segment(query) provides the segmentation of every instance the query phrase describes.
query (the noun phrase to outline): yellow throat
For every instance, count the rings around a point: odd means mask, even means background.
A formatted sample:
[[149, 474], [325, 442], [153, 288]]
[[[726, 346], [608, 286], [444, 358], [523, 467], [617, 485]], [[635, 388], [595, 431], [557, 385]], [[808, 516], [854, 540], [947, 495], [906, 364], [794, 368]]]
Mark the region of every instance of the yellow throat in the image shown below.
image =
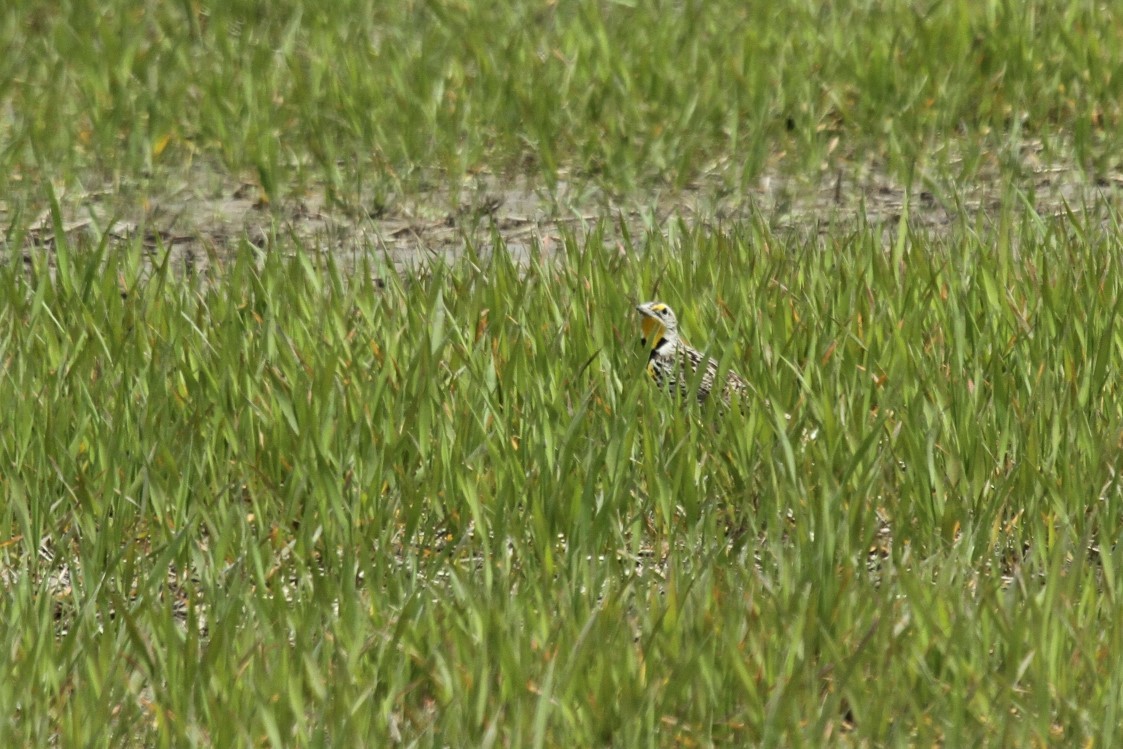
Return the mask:
[[664, 337], [665, 329], [664, 325], [655, 318], [645, 316], [642, 320], [641, 325], [643, 336], [641, 341], [651, 348], [655, 348], [661, 339]]

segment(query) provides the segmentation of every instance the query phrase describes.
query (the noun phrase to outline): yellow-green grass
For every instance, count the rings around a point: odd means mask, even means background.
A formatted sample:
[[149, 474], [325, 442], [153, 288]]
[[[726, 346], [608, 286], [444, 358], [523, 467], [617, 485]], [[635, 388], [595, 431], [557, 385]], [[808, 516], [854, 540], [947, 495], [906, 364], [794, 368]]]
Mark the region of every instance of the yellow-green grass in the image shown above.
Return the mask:
[[[1122, 440], [1119, 228], [1110, 190], [1058, 190], [1072, 211], [1045, 218], [1024, 171], [1050, 160], [1107, 179], [1118, 170], [1123, 50], [1119, 12], [1109, 3], [909, 2], [513, 2], [11, 2], [0, 13], [0, 611], [0, 746], [345, 746], [1118, 745], [1123, 653], [1117, 468]], [[256, 181], [260, 198], [304, 198], [337, 216], [377, 216], [393, 198], [454, 193], [476, 174], [595, 193], [668, 209], [668, 194], [703, 182], [746, 223], [701, 211], [648, 237], [607, 209], [602, 224], [515, 263], [498, 235], [475, 247], [488, 213], [471, 218], [464, 258], [400, 273], [378, 253], [345, 258], [264, 210], [257, 226], [278, 222], [267, 242], [239, 241], [221, 217], [222, 248], [192, 219], [176, 230], [210, 253], [204, 277], [183, 277], [182, 236], [163, 231], [194, 189], [218, 206], [231, 182]], [[647, 383], [634, 303], [656, 297], [674, 306], [689, 338], [752, 383], [745, 414], [681, 407]], [[893, 220], [797, 222], [800, 184], [834, 173], [859, 189], [868, 173], [909, 190], [915, 217], [927, 189], [956, 216], [937, 232]], [[762, 173], [792, 177], [770, 214], [747, 209]], [[162, 212], [130, 239], [107, 223], [141, 204]], [[1003, 201], [973, 208], [981, 177]]]
[[[964, 224], [940, 238], [861, 227], [821, 238], [773, 232], [765, 222], [630, 243], [624, 256], [592, 239], [519, 269], [500, 251], [401, 280], [376, 265], [344, 278], [332, 264], [314, 268], [308, 254], [235, 259], [205, 287], [144, 274], [139, 245], [59, 246], [58, 269], [10, 264], [1, 271], [0, 520], [5, 612], [0, 630], [0, 735], [3, 745], [301, 745], [546, 746], [1041, 744], [1118, 742], [1123, 585], [1115, 573], [1121, 506], [1117, 472], [1122, 422], [1117, 226], [1011, 213], [992, 232]], [[655, 295], [673, 304], [692, 338], [747, 377], [757, 392], [746, 415], [680, 408], [646, 381], [633, 304]], [[53, 562], [37, 552], [49, 536]]]
[[194, 160], [257, 181], [270, 197], [320, 186], [349, 205], [376, 209], [388, 191], [449, 182], [479, 171], [526, 174], [547, 185], [557, 179], [596, 180], [617, 193], [657, 182], [680, 186], [706, 174], [737, 190], [766, 170], [815, 175], [823, 165], [876, 160], [907, 183], [934, 172], [970, 177], [982, 166], [1017, 169], [1025, 139], [1043, 140], [1048, 158], [1073, 160], [1097, 173], [1114, 168], [1123, 116], [1123, 40], [1118, 9], [1108, 3], [986, 0], [809, 2], [540, 0], [497, 4], [472, 0], [385, 3], [377, 0], [157, 3], [12, 0], [0, 14], [0, 193], [39, 201], [35, 187], [50, 179], [99, 186], [159, 178], [166, 168]]

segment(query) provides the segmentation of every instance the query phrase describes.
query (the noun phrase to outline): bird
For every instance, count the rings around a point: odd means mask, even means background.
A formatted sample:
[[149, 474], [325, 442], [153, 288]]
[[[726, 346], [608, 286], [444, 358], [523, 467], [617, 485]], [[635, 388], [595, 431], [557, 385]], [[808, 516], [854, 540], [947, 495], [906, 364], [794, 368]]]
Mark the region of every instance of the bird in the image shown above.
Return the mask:
[[[718, 361], [695, 349], [680, 335], [676, 315], [669, 305], [658, 300], [637, 305], [636, 310], [642, 317], [642, 333], [641, 342], [650, 349], [646, 369], [647, 373], [660, 388], [688, 397], [699, 367], [705, 368], [698, 382], [697, 401], [704, 404], [713, 389], [718, 373]], [[749, 387], [747, 381], [733, 370], [727, 372], [721, 391], [721, 399], [727, 405], [732, 394], [745, 395]]]

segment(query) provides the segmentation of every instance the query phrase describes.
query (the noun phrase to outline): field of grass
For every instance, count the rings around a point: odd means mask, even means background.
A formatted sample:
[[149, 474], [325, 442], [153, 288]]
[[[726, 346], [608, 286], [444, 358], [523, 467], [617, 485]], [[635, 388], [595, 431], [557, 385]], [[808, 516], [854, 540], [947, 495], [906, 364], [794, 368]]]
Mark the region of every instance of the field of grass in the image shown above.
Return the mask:
[[528, 0], [519, 2], [339, 0], [324, 6], [296, 0], [269, 3], [165, 3], [14, 0], [0, 11], [0, 194], [42, 182], [89, 179], [91, 170], [116, 181], [158, 178], [162, 168], [194, 159], [213, 160], [232, 172], [252, 174], [270, 196], [320, 183], [346, 203], [368, 206], [387, 191], [476, 172], [514, 170], [554, 182], [562, 172], [624, 190], [653, 181], [681, 184], [706, 173], [737, 189], [770, 165], [795, 174], [818, 170], [825, 162], [870, 155], [909, 181], [919, 169], [971, 175], [983, 161], [1011, 162], [1023, 137], [1043, 138], [1053, 153], [1101, 170], [1116, 166], [1123, 110], [1123, 26], [1109, 4], [951, 0], [873, 2], [643, 0], [639, 2]]
[[[1123, 442], [1123, 280], [1115, 179], [1123, 118], [1123, 22], [1103, 3], [928, 2], [569, 2], [137, 3], [11, 2], [0, 14], [0, 500], [0, 746], [1114, 746], [1123, 734], [1122, 488], [1117, 473]], [[499, 225], [466, 235], [459, 260], [410, 266], [376, 251], [346, 262], [278, 222], [267, 238], [240, 237], [200, 275], [180, 272], [160, 236], [67, 230], [65, 193], [165, 199], [174, 174], [201, 164], [219, 179], [252, 180], [266, 202], [316, 193], [330, 209], [376, 213], [389, 197], [460, 189], [470, 174], [529, 179], [547, 195], [565, 180], [637, 200], [707, 181], [747, 204], [742, 221], [698, 214], [642, 232], [610, 211], [514, 257]], [[743, 411], [681, 406], [645, 381], [635, 304], [654, 297], [674, 306], [689, 338], [752, 383]], [[870, 165], [903, 185], [909, 200], [892, 222], [829, 217], [800, 226], [752, 206], [753, 185], [766, 173], [811, 182], [834, 165]], [[1093, 200], [1036, 211], [1028, 142], [1040, 158], [1087, 174]], [[919, 219], [921, 187], [954, 208], [985, 176], [1001, 198], [935, 228]]]

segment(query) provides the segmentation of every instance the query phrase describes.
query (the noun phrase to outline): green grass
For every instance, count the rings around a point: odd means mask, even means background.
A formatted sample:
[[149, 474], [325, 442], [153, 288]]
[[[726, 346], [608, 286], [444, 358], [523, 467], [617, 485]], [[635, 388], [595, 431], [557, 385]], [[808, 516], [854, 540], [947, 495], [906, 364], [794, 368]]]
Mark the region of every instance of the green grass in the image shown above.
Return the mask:
[[[0, 697], [5, 745], [121, 745], [372, 744], [394, 736], [422, 746], [600, 746], [839, 743], [845, 745], [1113, 743], [1118, 739], [1123, 586], [1115, 572], [1122, 503], [1115, 473], [1123, 430], [1118, 312], [1123, 296], [1115, 249], [1123, 232], [1069, 218], [1043, 222], [1015, 211], [989, 230], [961, 224], [950, 236], [903, 235], [887, 248], [872, 227], [812, 238], [774, 233], [764, 219], [723, 233], [687, 232], [677, 243], [650, 236], [621, 255], [593, 240], [518, 269], [502, 251], [376, 288], [365, 271], [347, 279], [308, 258], [233, 259], [209, 286], [171, 281], [166, 270], [143, 282], [139, 247], [59, 248], [57, 273], [8, 265], [0, 275], [0, 309], [5, 320], [0, 401], [7, 426], [0, 452], [6, 611], [0, 635]], [[633, 304], [657, 286], [694, 338], [740, 370], [758, 390], [746, 415], [679, 410], [645, 381]], [[883, 521], [891, 527], [892, 548], [876, 570], [866, 569]], [[180, 571], [186, 622], [172, 612], [168, 564]], [[36, 548], [49, 534], [58, 561], [39, 560]], [[60, 564], [69, 564], [71, 587], [53, 584]]]
[[[153, 3], [14, 0], [0, 6], [0, 589], [0, 746], [1026, 746], [1117, 745], [1122, 731], [1123, 584], [1116, 572], [1123, 503], [1117, 473], [1123, 442], [1120, 228], [1112, 187], [1123, 122], [1123, 22], [1106, 3], [914, 2], [513, 2]], [[553, 244], [516, 263], [488, 210], [463, 219], [464, 257], [403, 270], [373, 251], [344, 258], [292, 228], [293, 214], [259, 212], [273, 236], [237, 238], [230, 183], [255, 182], [270, 199], [326, 197], [324, 214], [369, 216], [410, 197], [452, 196], [481, 174], [568, 194], [626, 197], [662, 232], [637, 236], [637, 219], [606, 209], [591, 233], [544, 227]], [[743, 413], [681, 408], [645, 381], [635, 303], [656, 297], [674, 306], [688, 336], [753, 385]], [[893, 187], [868, 224], [819, 204], [820, 177], [832, 173], [848, 186], [904, 185], [904, 222], [896, 223]], [[681, 211], [690, 221], [655, 222], [699, 185], [733, 214]], [[1104, 178], [1096, 194], [1029, 173], [1038, 162]], [[946, 227], [908, 210], [926, 210], [920, 187], [959, 211]], [[762, 174], [781, 175], [776, 212], [755, 211]], [[189, 274], [180, 239], [209, 261]], [[115, 216], [138, 226], [134, 237], [106, 230]], [[1030, 210], [1046, 187], [1059, 188], [1041, 213]], [[219, 232], [197, 224], [213, 208]]]
[[192, 159], [258, 182], [268, 195], [278, 196], [321, 184], [347, 204], [375, 205], [387, 191], [435, 184], [459, 185], [461, 176], [481, 171], [527, 174], [549, 185], [560, 177], [597, 181], [616, 193], [663, 181], [679, 187], [708, 174], [735, 190], [749, 185], [766, 168], [799, 175], [817, 172], [823, 165], [876, 160], [907, 183], [934, 169], [970, 176], [983, 167], [1018, 168], [1018, 147], [1028, 138], [1043, 139], [1052, 158], [1074, 160], [1098, 174], [1114, 167], [1123, 115], [1123, 39], [1118, 12], [1096, 2], [838, 2], [682, 2], [401, 2], [350, 0], [323, 5], [287, 0], [264, 7], [249, 3], [35, 2], [16, 0], [0, 16], [0, 194], [47, 181], [139, 181]]

